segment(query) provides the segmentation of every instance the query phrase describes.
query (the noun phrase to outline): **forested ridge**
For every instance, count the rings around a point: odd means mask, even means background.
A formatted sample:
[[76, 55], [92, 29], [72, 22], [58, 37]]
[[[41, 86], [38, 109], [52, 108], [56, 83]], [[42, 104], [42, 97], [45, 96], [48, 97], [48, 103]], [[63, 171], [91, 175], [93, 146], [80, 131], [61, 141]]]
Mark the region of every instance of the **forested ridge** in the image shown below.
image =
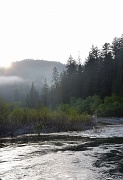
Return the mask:
[[50, 85], [51, 84], [52, 76], [52, 72], [54, 67], [56, 67], [60, 74], [62, 72], [65, 67], [65, 65], [59, 62], [42, 60], [24, 59], [26, 60], [24, 60], [13, 62], [9, 68], [0, 68], [0, 97], [10, 102], [17, 101], [21, 101], [21, 103], [23, 103], [27, 94], [28, 93], [32, 82], [35, 84], [36, 89], [39, 93], [40, 94], [42, 90], [43, 84], [45, 79], [47, 79], [47, 83]]
[[[119, 95], [122, 96], [123, 94], [123, 36], [120, 37], [122, 38], [115, 38], [112, 43], [111, 46], [109, 43], [105, 43], [102, 48], [101, 50], [96, 47], [93, 46], [83, 66], [80, 62], [80, 59], [76, 60], [73, 59], [71, 55], [69, 58], [66, 67], [66, 71], [63, 72], [59, 81], [59, 87], [62, 91], [61, 96], [62, 97], [61, 101], [64, 102], [69, 102], [72, 96], [73, 97], [80, 98], [84, 99], [88, 97], [88, 96], [99, 95], [102, 99], [113, 94]], [[57, 92], [58, 87], [57, 87], [53, 89], [56, 90]]]
[[112, 44], [106, 43], [102, 46], [102, 49], [92, 46], [91, 50], [83, 65], [79, 56], [76, 61], [70, 54], [65, 69], [61, 72], [58, 71], [57, 67], [54, 66], [52, 71], [51, 84], [47, 83], [47, 79], [45, 78], [42, 86], [40, 89], [35, 86], [35, 82], [32, 81], [29, 86], [31, 87], [27, 89], [25, 96], [20, 96], [18, 88], [14, 93], [14, 99], [10, 103], [5, 101], [1, 99], [0, 104], [0, 118], [1, 124], [0, 128], [2, 136], [2, 132], [9, 132], [13, 129], [23, 128], [29, 129], [34, 129], [39, 132], [42, 130], [46, 132], [53, 131], [81, 130], [85, 125], [87, 126], [92, 124], [92, 115], [96, 114], [96, 116], [107, 117], [123, 117], [123, 35], [119, 38], [114, 38]]
[[81, 60], [79, 56], [77, 60], [76, 60], [70, 55], [66, 65], [66, 69], [60, 74], [58, 73], [57, 68], [54, 67], [53, 71], [52, 82], [52, 86], [49, 88], [45, 78], [43, 90], [42, 103], [44, 100], [44, 105], [51, 106], [55, 106], [60, 103], [66, 103], [70, 104], [71, 103], [71, 99], [82, 99], [84, 100], [91, 96], [98, 96], [100, 99], [100, 101], [105, 102], [104, 99], [108, 97], [115, 99], [116, 103], [120, 104], [123, 100], [123, 36], [119, 37], [121, 38], [114, 38], [112, 44], [106, 43], [102, 46], [102, 49], [98, 49], [98, 47], [96, 47], [92, 46], [92, 48], [84, 64], [81, 63]]

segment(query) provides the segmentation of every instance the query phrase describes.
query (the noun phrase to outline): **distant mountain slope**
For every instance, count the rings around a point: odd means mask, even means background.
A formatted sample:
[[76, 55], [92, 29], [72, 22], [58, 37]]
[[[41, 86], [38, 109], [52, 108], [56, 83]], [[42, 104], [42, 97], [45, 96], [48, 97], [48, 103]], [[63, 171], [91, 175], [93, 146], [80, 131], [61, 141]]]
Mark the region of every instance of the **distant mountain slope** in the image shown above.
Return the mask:
[[66, 66], [62, 64], [63, 63], [53, 61], [37, 60], [27, 59], [26, 60], [18, 61], [12, 63], [11, 68], [7, 69], [1, 68], [0, 71], [0, 76], [17, 76], [24, 79], [32, 82], [32, 81], [37, 83], [40, 82], [44, 82], [45, 77], [46, 78], [48, 83], [51, 83], [53, 69], [55, 66], [60, 74]]

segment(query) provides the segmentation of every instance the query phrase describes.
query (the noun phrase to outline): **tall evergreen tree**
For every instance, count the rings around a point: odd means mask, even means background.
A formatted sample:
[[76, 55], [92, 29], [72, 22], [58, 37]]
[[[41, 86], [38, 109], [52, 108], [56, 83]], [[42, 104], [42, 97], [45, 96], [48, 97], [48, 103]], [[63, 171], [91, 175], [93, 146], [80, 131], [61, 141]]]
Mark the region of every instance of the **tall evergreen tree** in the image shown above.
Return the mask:
[[75, 97], [79, 97], [83, 98], [83, 79], [84, 81], [83, 76], [83, 65], [82, 65], [80, 56], [78, 53], [77, 66], [77, 79], [76, 84], [77, 82], [77, 88], [76, 86], [77, 90], [77, 96]]
[[76, 62], [70, 54], [70, 58], [69, 56], [66, 66], [67, 72], [68, 75], [72, 75], [75, 74], [77, 69]]
[[122, 34], [121, 38], [115, 38], [112, 44], [114, 59], [114, 61], [115, 75], [114, 79], [113, 90], [116, 94], [120, 94], [123, 95], [123, 36]]
[[89, 55], [84, 65], [84, 70], [83, 74], [84, 82], [84, 98], [88, 97], [89, 96], [93, 96], [91, 95], [97, 94], [97, 93], [99, 89], [99, 83], [98, 85], [99, 81], [98, 79], [99, 77], [99, 64], [100, 60], [99, 53], [100, 53], [97, 47], [92, 46], [92, 50], [89, 53]]
[[69, 101], [70, 101], [71, 97], [76, 97], [77, 95], [77, 64], [76, 59], [75, 61], [71, 55], [70, 56], [68, 60], [66, 65], [66, 69], [67, 77], [66, 76], [67, 80], [66, 78], [67, 82], [67, 88], [68, 92], [67, 93]]
[[49, 100], [49, 89], [46, 79], [44, 80], [43, 91], [43, 98], [42, 96], [43, 104], [44, 106], [48, 106]]
[[61, 74], [61, 87], [60, 85], [61, 91], [61, 102], [64, 103], [68, 103], [69, 101], [68, 93], [69, 89], [68, 82], [68, 77], [66, 71], [63, 71]]
[[53, 107], [57, 104], [61, 102], [61, 92], [60, 81], [60, 77], [59, 72], [58, 72], [56, 67], [54, 67], [53, 70], [52, 80], [52, 84], [50, 92], [50, 103]]
[[103, 46], [101, 53], [101, 70], [100, 68], [101, 80], [100, 82], [101, 86], [100, 93], [99, 95], [104, 98], [106, 96], [110, 96], [112, 93], [112, 87], [114, 74], [113, 63], [113, 59], [111, 45], [109, 43], [105, 43]]
[[59, 85], [60, 77], [59, 79], [59, 74], [56, 67], [53, 68], [52, 82], [52, 86], [55, 88], [57, 88]]
[[37, 91], [36, 92], [35, 88], [33, 81], [32, 83], [29, 94], [27, 96], [27, 100], [26, 98], [27, 104], [30, 108], [31, 107], [38, 107], [39, 103], [39, 95]]

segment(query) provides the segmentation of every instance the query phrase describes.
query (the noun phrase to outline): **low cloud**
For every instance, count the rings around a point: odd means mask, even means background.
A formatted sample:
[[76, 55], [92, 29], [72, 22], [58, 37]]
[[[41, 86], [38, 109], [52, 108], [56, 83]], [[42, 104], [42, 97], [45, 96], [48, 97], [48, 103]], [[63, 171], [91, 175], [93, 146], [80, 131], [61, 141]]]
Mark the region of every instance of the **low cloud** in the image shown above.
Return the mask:
[[25, 81], [23, 79], [17, 76], [0, 76], [0, 85], [7, 85], [8, 84], [9, 85], [17, 83], [22, 83]]

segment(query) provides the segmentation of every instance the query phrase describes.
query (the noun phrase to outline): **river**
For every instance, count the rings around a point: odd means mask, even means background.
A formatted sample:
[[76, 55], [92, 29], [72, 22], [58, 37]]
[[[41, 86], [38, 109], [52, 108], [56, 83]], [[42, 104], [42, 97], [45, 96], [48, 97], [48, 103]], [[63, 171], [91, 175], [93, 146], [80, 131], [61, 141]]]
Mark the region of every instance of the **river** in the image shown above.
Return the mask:
[[123, 125], [119, 125], [111, 126], [103, 126], [99, 127], [89, 130], [78, 132], [56, 133], [45, 134], [37, 135], [25, 135], [17, 137], [12, 139], [8, 138], [0, 140], [0, 179], [3, 180], [67, 180], [123, 180]]

